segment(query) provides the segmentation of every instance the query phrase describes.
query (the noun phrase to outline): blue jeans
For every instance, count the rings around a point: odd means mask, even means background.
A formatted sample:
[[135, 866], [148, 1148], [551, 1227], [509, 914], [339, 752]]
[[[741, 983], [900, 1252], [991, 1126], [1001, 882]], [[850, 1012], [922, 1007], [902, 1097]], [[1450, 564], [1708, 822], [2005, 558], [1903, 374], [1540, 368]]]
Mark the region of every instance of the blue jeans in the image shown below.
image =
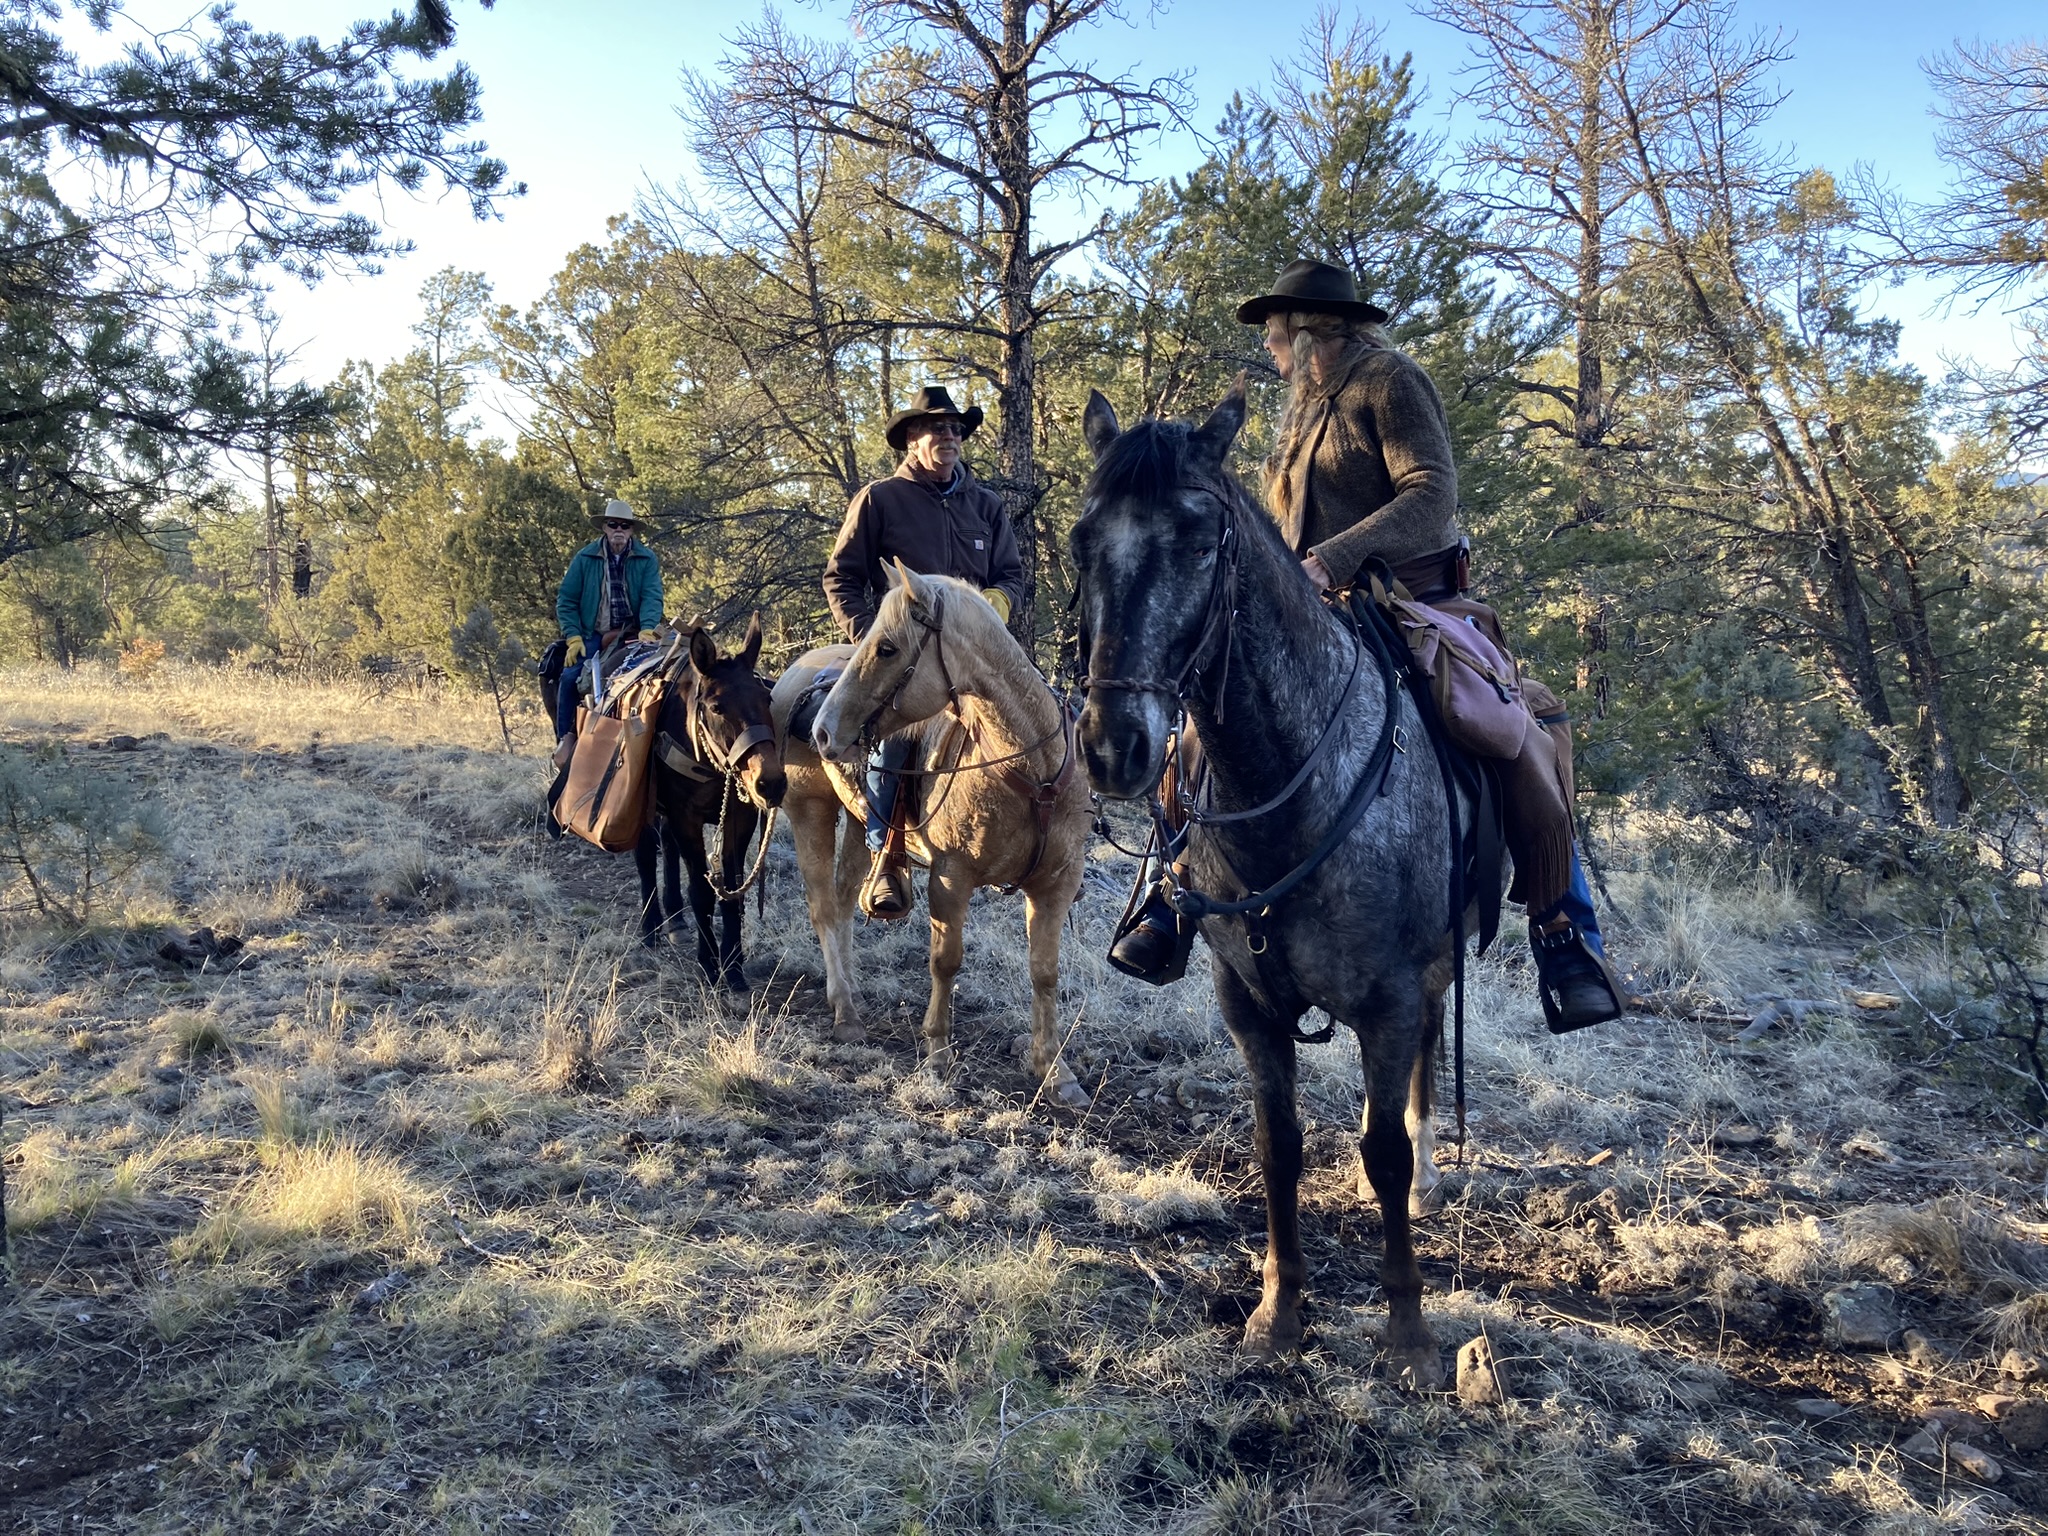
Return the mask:
[[1530, 914], [1533, 921], [1539, 925], [1550, 922], [1560, 914], [1566, 916], [1587, 940], [1594, 951], [1604, 957], [1604, 947], [1588, 884], [1576, 847], [1573, 851], [1570, 885], [1562, 898], [1543, 912]]
[[909, 766], [915, 745], [912, 737], [899, 735], [886, 739], [870, 754], [866, 785], [866, 844], [871, 853], [881, 851], [885, 843], [888, 826], [900, 793], [901, 771]]
[[578, 710], [580, 705], [578, 685], [586, 663], [580, 660], [565, 667], [557, 683], [556, 726], [558, 739], [576, 730]]

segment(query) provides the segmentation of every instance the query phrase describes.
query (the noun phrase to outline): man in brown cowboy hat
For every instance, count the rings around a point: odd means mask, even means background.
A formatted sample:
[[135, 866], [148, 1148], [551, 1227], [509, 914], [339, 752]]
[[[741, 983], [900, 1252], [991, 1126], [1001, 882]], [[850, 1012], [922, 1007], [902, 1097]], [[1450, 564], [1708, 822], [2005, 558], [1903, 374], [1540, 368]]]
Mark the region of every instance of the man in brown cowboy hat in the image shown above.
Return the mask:
[[[1317, 589], [1344, 588], [1361, 581], [1367, 560], [1381, 560], [1414, 596], [1499, 633], [1493, 610], [1465, 598], [1465, 545], [1457, 525], [1457, 481], [1445, 408], [1426, 371], [1391, 345], [1384, 310], [1361, 299], [1349, 269], [1306, 258], [1287, 265], [1268, 294], [1248, 300], [1237, 311], [1239, 321], [1265, 326], [1265, 346], [1290, 391], [1264, 475], [1267, 506]], [[1616, 1018], [1623, 994], [1611, 969], [1572, 838], [1570, 717], [1551, 691], [1525, 676], [1522, 686], [1536, 723], [1518, 756], [1500, 765], [1508, 845], [1516, 866], [1512, 897], [1525, 902], [1547, 1019], [1557, 1032]], [[1192, 929], [1156, 891], [1109, 953], [1112, 965], [1144, 980], [1170, 981], [1184, 966]]]
[[[998, 496], [977, 483], [962, 458], [962, 444], [985, 419], [980, 407], [957, 408], [944, 388], [928, 384], [886, 424], [885, 439], [904, 458], [893, 477], [868, 484], [854, 497], [824, 571], [823, 588], [833, 614], [851, 640], [858, 642], [871, 623], [887, 586], [884, 561], [899, 559], [916, 574], [953, 576], [977, 587], [1006, 622], [1023, 592], [1023, 567], [1013, 532]], [[898, 736], [884, 743], [870, 763], [867, 838], [874, 860], [859, 901], [867, 916], [886, 920], [908, 916], [912, 902], [907, 856], [895, 814], [900, 776], [909, 763], [913, 742]]]
[[574, 747], [579, 678], [587, 654], [596, 654], [624, 633], [636, 631], [641, 639], [651, 639], [663, 616], [663, 592], [657, 557], [636, 535], [643, 522], [627, 502], [611, 498], [602, 514], [593, 518], [601, 532], [574, 555], [558, 591], [557, 619], [567, 645], [557, 698], [557, 767], [567, 764]]

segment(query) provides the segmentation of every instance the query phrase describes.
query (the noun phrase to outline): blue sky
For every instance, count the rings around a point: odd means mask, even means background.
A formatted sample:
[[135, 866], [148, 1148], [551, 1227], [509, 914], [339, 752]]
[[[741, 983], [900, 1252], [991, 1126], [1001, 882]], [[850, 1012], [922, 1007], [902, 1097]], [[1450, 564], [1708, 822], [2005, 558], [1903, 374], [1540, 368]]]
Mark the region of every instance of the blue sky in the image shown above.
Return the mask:
[[[459, 55], [476, 70], [484, 85], [484, 136], [531, 190], [498, 220], [478, 224], [458, 202], [391, 197], [380, 210], [390, 229], [416, 242], [418, 250], [379, 276], [329, 280], [310, 293], [286, 281], [275, 299], [307, 377], [323, 381], [351, 356], [382, 362], [406, 349], [416, 290], [427, 274], [449, 265], [485, 272], [503, 301], [523, 305], [538, 296], [574, 245], [602, 238], [607, 217], [626, 211], [649, 185], [673, 183], [686, 167], [683, 130], [675, 115], [681, 70], [714, 68], [732, 30], [760, 13], [749, 5], [673, 0], [502, 0], [489, 12], [472, 0], [455, 0]], [[1794, 51], [1780, 78], [1790, 96], [1776, 117], [1778, 135], [1805, 161], [1842, 172], [1866, 160], [1907, 193], [1931, 193], [1942, 184], [1921, 62], [1961, 36], [2010, 39], [2048, 31], [2039, 0], [1980, 0], [1955, 8], [1892, 0], [1740, 0], [1754, 24], [1784, 29]], [[1105, 67], [1189, 72], [1199, 129], [1212, 127], [1232, 92], [1267, 80], [1274, 60], [1292, 53], [1319, 0], [1175, 0], [1098, 30], [1088, 50]], [[1903, 322], [1906, 357], [1938, 377], [1944, 353], [1999, 359], [2011, 354], [2010, 326], [2000, 314], [1939, 313], [1941, 290], [1920, 284], [1877, 294], [1875, 306]], [[1421, 126], [1455, 136], [1448, 108], [1465, 55], [1463, 38], [1402, 8], [1361, 8], [1355, 13], [1381, 24], [1390, 50], [1411, 52], [1429, 96]], [[395, 0], [242, 0], [240, 13], [261, 27], [328, 33]], [[829, 0], [786, 8], [807, 31], [844, 32], [845, 8]], [[1147, 169], [1165, 175], [1191, 165], [1200, 153], [1191, 136], [1151, 149]], [[182, 19], [194, 5], [130, 0], [130, 10], [146, 20]]]

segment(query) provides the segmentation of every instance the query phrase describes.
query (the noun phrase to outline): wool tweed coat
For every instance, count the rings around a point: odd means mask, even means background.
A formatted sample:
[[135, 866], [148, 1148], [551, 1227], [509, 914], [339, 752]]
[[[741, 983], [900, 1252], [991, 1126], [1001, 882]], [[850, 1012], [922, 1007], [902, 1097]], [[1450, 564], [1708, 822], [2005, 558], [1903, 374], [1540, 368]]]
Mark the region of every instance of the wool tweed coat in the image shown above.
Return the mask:
[[1395, 565], [1448, 548], [1458, 542], [1457, 483], [1446, 412], [1436, 387], [1421, 366], [1399, 351], [1374, 347], [1358, 358], [1338, 384], [1317, 403], [1293, 459], [1269, 482], [1285, 504], [1271, 507], [1291, 548], [1301, 557], [1317, 554], [1336, 586], [1350, 585], [1369, 555]]
[[1013, 531], [999, 497], [976, 481], [963, 463], [950, 486], [942, 488], [914, 474], [906, 462], [891, 478], [869, 484], [854, 496], [824, 571], [823, 588], [835, 618], [850, 639], [857, 643], [872, 622], [888, 583], [883, 561], [898, 558], [916, 574], [949, 576], [1005, 593], [1013, 610], [1023, 599], [1024, 571]]

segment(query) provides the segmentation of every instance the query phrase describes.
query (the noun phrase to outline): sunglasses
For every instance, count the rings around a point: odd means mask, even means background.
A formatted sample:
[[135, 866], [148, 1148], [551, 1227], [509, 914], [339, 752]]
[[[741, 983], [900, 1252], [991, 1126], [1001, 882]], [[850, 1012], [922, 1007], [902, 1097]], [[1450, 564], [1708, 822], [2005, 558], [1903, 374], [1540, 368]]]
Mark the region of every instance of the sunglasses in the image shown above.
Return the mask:
[[963, 439], [965, 434], [960, 423], [949, 421], [937, 421], [926, 424], [921, 430], [927, 435], [946, 438]]
[[631, 522], [612, 519], [606, 519], [603, 524], [604, 528], [609, 531], [623, 531], [632, 529], [635, 525]]

